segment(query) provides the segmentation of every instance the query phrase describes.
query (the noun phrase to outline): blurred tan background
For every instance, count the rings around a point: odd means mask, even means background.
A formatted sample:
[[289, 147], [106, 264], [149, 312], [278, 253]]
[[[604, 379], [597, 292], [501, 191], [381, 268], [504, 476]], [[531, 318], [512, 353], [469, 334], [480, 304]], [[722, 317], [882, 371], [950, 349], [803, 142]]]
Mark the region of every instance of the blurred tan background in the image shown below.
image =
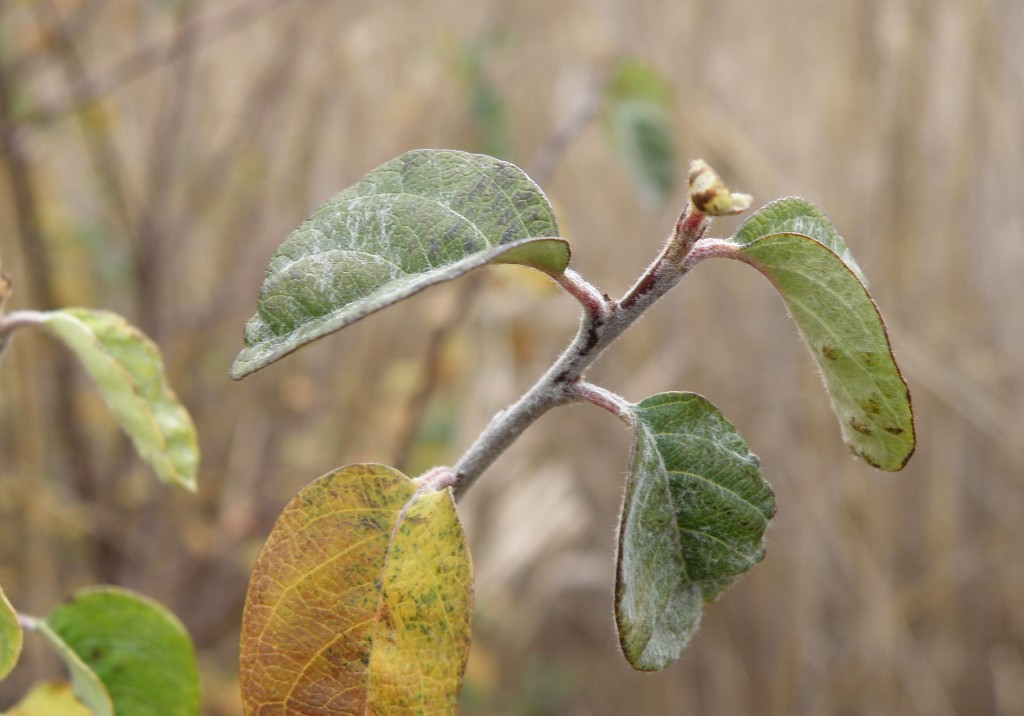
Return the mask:
[[[474, 646], [464, 689], [464, 714], [929, 714], [1024, 714], [1024, 208], [1024, 5], [1016, 0], [781, 0], [434, 2], [275, 0], [3, 0], [0, 14], [0, 255], [16, 286], [10, 308], [85, 305], [120, 310], [161, 344], [175, 388], [196, 419], [204, 455], [197, 498], [162, 488], [133, 455], [82, 372], [49, 339], [18, 333], [0, 369], [0, 583], [19, 610], [42, 615], [76, 586], [110, 581], [143, 591], [180, 614], [200, 650], [207, 715], [240, 714], [235, 679], [238, 622], [249, 568], [279, 509], [300, 487], [335, 466], [360, 461], [388, 462], [413, 472], [454, 461], [492, 414], [526, 388], [571, 337], [578, 317], [574, 302], [523, 270], [497, 271], [431, 290], [236, 384], [226, 378], [267, 261], [279, 241], [320, 203], [378, 164], [416, 146], [489, 149], [541, 174], [581, 273], [613, 296], [623, 292], [656, 251], [684, 199], [654, 207], [640, 200], [599, 122], [581, 123], [560, 152], [558, 134], [584, 114], [604, 70], [617, 55], [634, 56], [667, 77], [675, 97], [674, 134], [681, 158], [707, 158], [733, 187], [765, 200], [798, 193], [825, 207], [866, 271], [912, 391], [919, 434], [918, 451], [903, 474], [880, 474], [846, 452], [809, 356], [769, 284], [743, 265], [715, 261], [700, 267], [596, 365], [589, 377], [632, 400], [666, 389], [698, 390], [717, 404], [757, 452], [780, 503], [766, 559], [707, 611], [701, 631], [677, 664], [656, 675], [632, 673], [618, 652], [612, 619], [613, 533], [629, 451], [629, 434], [607, 414], [582, 406], [548, 414], [488, 472], [462, 504], [478, 575]], [[0, 687], [1, 709], [32, 681], [60, 672], [34, 639], [16, 673]], [[726, 236], [736, 224], [723, 220], [712, 232]]]

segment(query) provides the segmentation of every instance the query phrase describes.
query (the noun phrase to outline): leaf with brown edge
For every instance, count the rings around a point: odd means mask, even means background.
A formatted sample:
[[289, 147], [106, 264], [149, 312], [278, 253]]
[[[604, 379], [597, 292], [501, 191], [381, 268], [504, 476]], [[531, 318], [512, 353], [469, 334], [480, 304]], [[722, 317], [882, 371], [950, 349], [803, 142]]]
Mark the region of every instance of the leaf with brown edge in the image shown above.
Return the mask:
[[[915, 450], [916, 438], [909, 391], [894, 358], [883, 318], [859, 276], [852, 260], [843, 259], [850, 252], [822, 215], [814, 215], [810, 203], [786, 200], [772, 204], [756, 213], [732, 240], [738, 250], [731, 256], [757, 268], [779, 291], [819, 367], [845, 441], [851, 450], [875, 467], [890, 471], [901, 470]], [[758, 235], [779, 226], [799, 228], [810, 233], [794, 233], [788, 230]]]
[[424, 489], [394, 468], [363, 463], [334, 470], [303, 489], [282, 511], [255, 564], [243, 615], [240, 675], [246, 714], [357, 714], [454, 713], [468, 648], [473, 576], [469, 556], [450, 490]]

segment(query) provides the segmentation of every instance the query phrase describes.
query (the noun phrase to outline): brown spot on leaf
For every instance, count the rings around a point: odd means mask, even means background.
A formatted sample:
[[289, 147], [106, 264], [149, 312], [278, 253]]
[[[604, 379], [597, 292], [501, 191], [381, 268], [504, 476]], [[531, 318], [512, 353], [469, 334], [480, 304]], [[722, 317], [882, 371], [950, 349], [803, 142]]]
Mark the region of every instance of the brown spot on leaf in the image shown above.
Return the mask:
[[827, 344], [823, 344], [821, 347], [821, 352], [824, 357], [829, 360], [833, 361], [838, 360], [839, 356], [839, 351], [835, 348]]
[[849, 423], [850, 427], [857, 432], [869, 436], [873, 434], [870, 428], [857, 420], [856, 418], [850, 418]]
[[904, 433], [904, 429], [899, 427], [893, 426], [888, 426], [883, 429], [888, 433], [895, 435], [900, 435]]
[[873, 415], [878, 415], [881, 411], [880, 406], [874, 398], [868, 398], [868, 399], [860, 403], [860, 407], [868, 414]]

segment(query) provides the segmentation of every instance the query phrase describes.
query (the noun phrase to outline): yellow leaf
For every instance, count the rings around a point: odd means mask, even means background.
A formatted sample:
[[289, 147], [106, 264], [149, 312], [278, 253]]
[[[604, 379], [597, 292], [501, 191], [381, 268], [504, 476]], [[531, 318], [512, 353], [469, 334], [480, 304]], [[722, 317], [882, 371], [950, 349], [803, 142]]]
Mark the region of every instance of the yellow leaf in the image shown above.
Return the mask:
[[450, 491], [419, 490], [417, 484], [397, 470], [379, 465], [352, 465], [325, 475], [301, 491], [283, 510], [255, 565], [243, 616], [240, 675], [246, 714], [377, 713], [453, 713], [468, 652], [472, 586], [471, 563]]

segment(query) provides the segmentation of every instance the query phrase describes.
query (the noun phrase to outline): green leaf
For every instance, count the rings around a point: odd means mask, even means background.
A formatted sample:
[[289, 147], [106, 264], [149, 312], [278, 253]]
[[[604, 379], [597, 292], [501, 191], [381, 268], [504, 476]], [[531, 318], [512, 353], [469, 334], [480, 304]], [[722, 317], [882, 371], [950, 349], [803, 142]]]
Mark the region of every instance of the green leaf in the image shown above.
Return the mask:
[[612, 102], [641, 100], [666, 109], [672, 106], [672, 93], [667, 82], [648, 65], [634, 58], [625, 57], [618, 60], [613, 68], [606, 85], [605, 94]]
[[540, 189], [515, 165], [486, 156], [446, 150], [410, 151], [366, 174], [358, 183], [334, 197], [288, 236], [271, 259], [258, 299], [258, 313], [246, 324], [244, 347], [230, 370], [236, 380], [267, 365], [302, 346], [437, 283], [454, 279], [487, 263], [518, 263], [558, 276], [570, 261], [568, 243], [556, 238], [558, 229], [551, 207]]
[[35, 625], [34, 630], [46, 639], [55, 649], [69, 670], [74, 694], [80, 702], [89, 708], [94, 716], [114, 716], [115, 712], [109, 692], [95, 672], [85, 663], [75, 650], [64, 641], [62, 637], [49, 626], [44, 620]]
[[19, 703], [6, 712], [6, 716], [92, 716], [93, 712], [74, 696], [71, 685], [65, 683], [43, 682], [34, 686]]
[[399, 471], [381, 465], [352, 465], [327, 474], [303, 489], [283, 510], [256, 562], [244, 610], [240, 656], [240, 673], [245, 713], [379, 713], [384, 714], [453, 713], [468, 653], [472, 586], [471, 564], [450, 490], [423, 489]]
[[4, 679], [14, 668], [19, 658], [23, 640], [23, 633], [17, 619], [17, 614], [0, 587], [0, 680]]
[[909, 392], [893, 356], [884, 324], [876, 306], [851, 266], [829, 247], [809, 236], [793, 233], [778, 233], [760, 237], [740, 246], [739, 258], [759, 269], [782, 295], [820, 369], [844, 438], [850, 449], [876, 468], [892, 471], [901, 470], [915, 449], [915, 433]]
[[626, 60], [619, 63], [609, 80], [606, 90], [605, 122], [610, 134], [612, 142], [626, 166], [641, 197], [653, 204], [663, 202], [671, 194], [677, 179], [677, 161], [670, 120], [671, 96], [667, 86], [653, 70], [635, 61]]
[[460, 54], [460, 69], [468, 100], [468, 114], [476, 140], [474, 143], [481, 153], [500, 158], [507, 156], [509, 143], [508, 132], [509, 114], [506, 102], [489, 76], [488, 62], [495, 47], [502, 38], [500, 34], [492, 33], [466, 44]]
[[140, 456], [149, 463], [161, 480], [195, 491], [199, 456], [195, 428], [188, 413], [178, 400], [167, 382], [159, 350], [153, 342], [115, 313], [77, 308], [53, 311], [43, 314], [43, 325], [75, 353], [96, 384], [115, 417], [132, 440]]
[[676, 659], [697, 629], [704, 604], [714, 599], [740, 575], [764, 557], [763, 533], [776, 508], [770, 486], [761, 479], [757, 461], [733, 426], [703, 397], [689, 393], [668, 392], [654, 395], [633, 406], [629, 416], [634, 428], [633, 456], [619, 528], [615, 612], [620, 642], [628, 662], [638, 670], [659, 670]]
[[734, 243], [745, 246], [770, 234], [783, 233], [794, 233], [806, 235], [826, 246], [839, 256], [854, 273], [864, 286], [868, 285], [867, 280], [842, 238], [836, 231], [825, 213], [808, 200], [798, 197], [787, 197], [769, 203], [747, 218], [731, 239]]
[[[97, 714], [112, 713], [118, 716], [192, 716], [199, 712], [199, 687], [197, 667], [190, 639], [184, 628], [172, 614], [153, 601], [119, 588], [105, 587], [81, 590], [68, 602], [57, 606], [41, 625], [41, 630], [59, 650], [71, 670], [76, 695]], [[102, 702], [104, 694], [110, 694], [106, 705]]]

